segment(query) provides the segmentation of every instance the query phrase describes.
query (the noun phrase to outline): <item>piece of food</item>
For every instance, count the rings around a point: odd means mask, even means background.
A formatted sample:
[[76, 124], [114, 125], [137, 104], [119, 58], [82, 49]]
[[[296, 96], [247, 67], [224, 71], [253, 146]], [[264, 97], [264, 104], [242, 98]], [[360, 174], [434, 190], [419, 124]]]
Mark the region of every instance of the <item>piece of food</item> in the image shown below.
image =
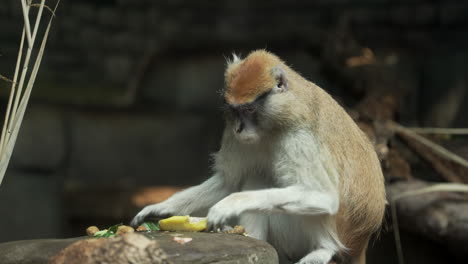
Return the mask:
[[133, 233], [135, 231], [131, 226], [121, 225], [122, 226], [118, 226], [116, 233], [116, 235], [121, 235], [127, 233]]
[[159, 226], [161, 230], [168, 231], [190, 231], [197, 232], [205, 230], [207, 227], [207, 219], [198, 217], [180, 216], [172, 216], [172, 217], [165, 219], [159, 221]]
[[95, 226], [91, 226], [86, 229], [86, 234], [89, 236], [94, 236], [99, 230], [99, 228]]
[[193, 238], [187, 237], [174, 237], [173, 240], [174, 241], [182, 245], [183, 245], [193, 240]]
[[226, 233], [233, 234], [242, 234], [246, 233], [245, 228], [243, 226], [237, 225], [236, 224], [233, 229], [226, 232]]
[[137, 227], [136, 231], [139, 232], [150, 231], [143, 225], [141, 225]]
[[108, 231], [108, 229], [104, 229], [99, 231], [94, 234], [94, 237], [99, 238], [101, 238], [106, 237], [106, 238], [115, 236], [115, 234], [111, 232]]
[[99, 238], [108, 238], [116, 236], [116, 233], [118, 229], [118, 227], [122, 225], [123, 224], [119, 224], [109, 227], [109, 229], [105, 229], [97, 232], [94, 234], [94, 237]]

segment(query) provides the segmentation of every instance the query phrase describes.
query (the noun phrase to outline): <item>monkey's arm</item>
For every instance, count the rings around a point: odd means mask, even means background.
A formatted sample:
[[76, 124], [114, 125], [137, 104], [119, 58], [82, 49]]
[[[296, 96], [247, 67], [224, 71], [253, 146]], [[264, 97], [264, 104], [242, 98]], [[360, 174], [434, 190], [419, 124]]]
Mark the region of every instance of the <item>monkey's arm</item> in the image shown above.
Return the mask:
[[254, 191], [249, 191], [233, 193], [217, 203], [210, 209], [207, 217], [209, 223], [212, 228], [217, 228], [226, 222], [229, 218], [237, 216], [245, 212], [283, 213], [285, 214], [306, 215], [334, 214], [338, 211], [339, 203], [338, 198], [330, 192], [315, 191], [302, 187], [294, 186], [283, 188], [277, 188]]
[[131, 222], [131, 226], [137, 226], [143, 222], [146, 217], [153, 216], [187, 215], [199, 210], [207, 209], [229, 194], [230, 190], [224, 186], [224, 180], [221, 175], [215, 174], [214, 176], [199, 185], [191, 187], [175, 194], [165, 201], [160, 203], [147, 206], [137, 214]]

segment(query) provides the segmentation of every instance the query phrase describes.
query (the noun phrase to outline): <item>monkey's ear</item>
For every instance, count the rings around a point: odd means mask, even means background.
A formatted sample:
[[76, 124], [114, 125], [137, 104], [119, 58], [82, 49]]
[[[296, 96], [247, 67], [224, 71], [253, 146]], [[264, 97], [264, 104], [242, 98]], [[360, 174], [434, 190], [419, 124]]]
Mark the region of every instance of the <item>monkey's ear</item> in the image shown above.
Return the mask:
[[281, 67], [277, 66], [272, 69], [272, 74], [276, 81], [277, 82], [276, 85], [273, 89], [273, 91], [278, 93], [287, 91], [288, 89], [288, 81], [286, 77], [286, 75], [284, 71]]
[[236, 63], [236, 62], [240, 61], [240, 58], [234, 53], [232, 53], [232, 63]]
[[240, 61], [240, 60], [239, 56], [234, 53], [232, 53], [232, 58], [226, 58], [227, 65], [230, 66], [232, 64], [234, 64]]

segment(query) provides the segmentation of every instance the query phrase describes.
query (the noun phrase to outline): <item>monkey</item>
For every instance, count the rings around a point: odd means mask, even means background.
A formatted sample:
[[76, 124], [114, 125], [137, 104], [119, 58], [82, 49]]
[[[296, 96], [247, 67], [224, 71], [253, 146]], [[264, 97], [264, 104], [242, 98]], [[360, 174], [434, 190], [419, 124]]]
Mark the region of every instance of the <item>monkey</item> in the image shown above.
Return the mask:
[[237, 219], [250, 236], [269, 242], [277, 251], [280, 263], [325, 264], [337, 259], [345, 263], [362, 264], [366, 262], [365, 254], [370, 237], [379, 230], [383, 219], [386, 201], [383, 175], [378, 158], [370, 141], [342, 107], [324, 90], [295, 71], [277, 56], [265, 50], [255, 50], [242, 59], [235, 55], [227, 63], [225, 74], [225, 86], [222, 93], [225, 104], [225, 126], [219, 151], [214, 154], [213, 175], [203, 183], [176, 193], [164, 202], [147, 206], [133, 218], [131, 225], [139, 225], [147, 216], [185, 215], [208, 209], [207, 219], [210, 230], [216, 230], [232, 219]]

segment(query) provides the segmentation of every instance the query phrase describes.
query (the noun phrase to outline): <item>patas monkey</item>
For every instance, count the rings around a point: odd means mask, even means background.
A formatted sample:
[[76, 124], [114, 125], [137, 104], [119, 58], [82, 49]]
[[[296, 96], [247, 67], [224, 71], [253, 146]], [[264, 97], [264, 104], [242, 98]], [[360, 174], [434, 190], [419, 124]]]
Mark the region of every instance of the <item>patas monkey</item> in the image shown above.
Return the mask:
[[225, 74], [226, 123], [221, 147], [214, 160], [214, 175], [202, 184], [177, 193], [164, 202], [145, 207], [132, 221], [133, 226], [141, 223], [147, 216], [191, 214], [196, 211], [209, 208], [207, 218], [211, 228], [216, 229], [233, 217], [239, 217], [239, 221], [251, 236], [268, 241], [277, 249], [280, 263], [326, 264], [336, 255], [350, 263], [365, 263], [365, 253], [370, 236], [380, 227], [386, 202], [383, 177], [378, 159], [371, 144], [363, 133], [343, 109], [324, 90], [300, 76], [276, 56], [264, 50], [257, 50], [241, 60], [236, 55], [228, 64]]

